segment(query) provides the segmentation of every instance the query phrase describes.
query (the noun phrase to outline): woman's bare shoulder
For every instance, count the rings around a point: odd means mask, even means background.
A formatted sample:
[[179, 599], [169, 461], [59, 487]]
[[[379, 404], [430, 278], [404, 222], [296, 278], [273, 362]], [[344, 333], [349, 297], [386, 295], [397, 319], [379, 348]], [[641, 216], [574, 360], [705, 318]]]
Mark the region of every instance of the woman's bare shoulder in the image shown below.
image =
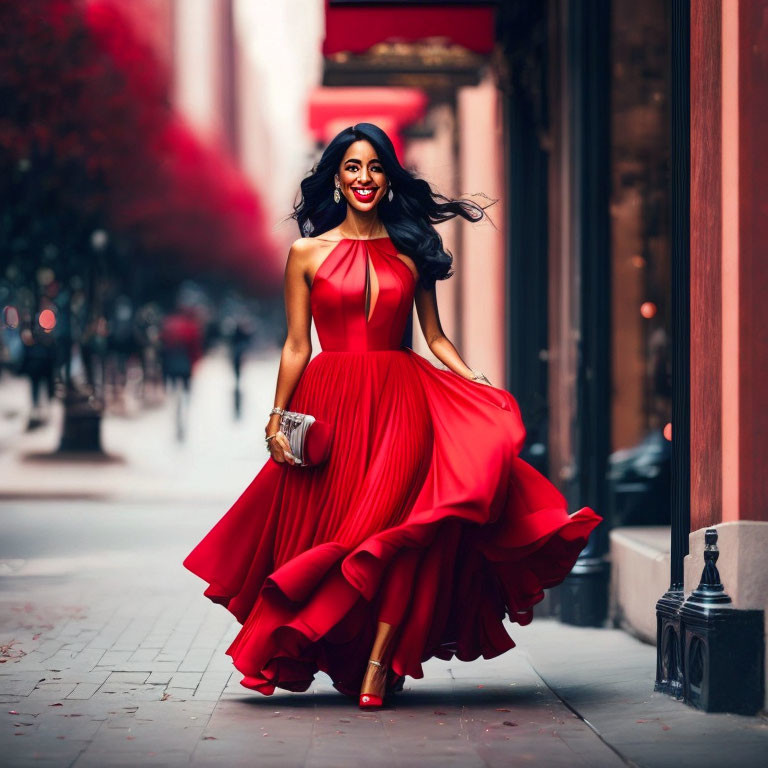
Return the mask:
[[325, 239], [321, 236], [300, 238], [293, 242], [290, 248], [286, 268], [292, 272], [300, 273], [308, 286], [312, 285], [315, 273], [330, 251], [339, 240]]
[[314, 263], [323, 250], [323, 244], [317, 241], [316, 238], [305, 237], [295, 240], [291, 245], [288, 255], [288, 263], [297, 266], [304, 271]]
[[289, 251], [289, 257], [294, 256], [300, 258], [312, 253], [316, 250], [317, 244], [313, 238], [303, 237], [294, 241], [291, 245]]

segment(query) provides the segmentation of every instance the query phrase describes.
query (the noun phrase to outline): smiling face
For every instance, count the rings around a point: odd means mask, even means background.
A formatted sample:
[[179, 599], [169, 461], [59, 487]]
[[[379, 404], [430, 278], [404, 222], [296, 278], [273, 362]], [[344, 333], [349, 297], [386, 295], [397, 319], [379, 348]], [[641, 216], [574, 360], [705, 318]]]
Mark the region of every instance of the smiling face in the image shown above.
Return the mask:
[[335, 178], [340, 184], [340, 191], [346, 199], [349, 205], [362, 212], [372, 211], [388, 191], [388, 182], [382, 166], [372, 145], [367, 140], [357, 140], [347, 148]]

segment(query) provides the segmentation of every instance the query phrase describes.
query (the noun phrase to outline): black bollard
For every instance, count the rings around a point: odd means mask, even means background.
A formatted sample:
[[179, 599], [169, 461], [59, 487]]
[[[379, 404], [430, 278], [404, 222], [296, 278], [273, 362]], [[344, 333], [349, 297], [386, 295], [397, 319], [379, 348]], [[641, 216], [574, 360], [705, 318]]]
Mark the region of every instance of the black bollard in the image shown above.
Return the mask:
[[764, 643], [763, 610], [736, 609], [723, 587], [716, 564], [719, 556], [716, 529], [710, 528], [705, 531], [704, 567], [699, 585], [683, 603], [679, 612], [682, 631], [683, 653], [683, 697], [686, 703], [708, 712], [728, 712], [753, 715], [762, 709], [764, 701]]

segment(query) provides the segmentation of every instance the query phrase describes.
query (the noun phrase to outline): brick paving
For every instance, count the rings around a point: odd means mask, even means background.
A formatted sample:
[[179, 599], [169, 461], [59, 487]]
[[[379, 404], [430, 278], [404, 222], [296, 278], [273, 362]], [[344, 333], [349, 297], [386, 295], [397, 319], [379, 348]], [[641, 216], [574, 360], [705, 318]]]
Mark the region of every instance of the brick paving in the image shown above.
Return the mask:
[[227, 611], [202, 597], [203, 583], [180, 566], [182, 558], [225, 510], [265, 460], [259, 455], [262, 403], [271, 397], [273, 360], [254, 362], [245, 378], [255, 387], [243, 423], [232, 423], [222, 391], [229, 392], [226, 368], [213, 358], [197, 382], [189, 444], [174, 446], [166, 410], [143, 416], [129, 424], [140, 437], [138, 445], [123, 418], [104, 425], [127, 461], [109, 470], [114, 484], [105, 483], [99, 467], [50, 465], [44, 480], [40, 464], [23, 461], [22, 453], [52, 437], [21, 434], [0, 456], [0, 675], [0, 763], [5, 766], [329, 766], [467, 766], [715, 766], [727, 759], [744, 766], [763, 765], [768, 741], [768, 720], [727, 715], [706, 715], [652, 691], [655, 650], [618, 630], [573, 628], [540, 617], [527, 627], [509, 628], [519, 647], [496, 659], [467, 663], [430, 660], [422, 680], [409, 680], [390, 708], [374, 713], [362, 712], [321, 674], [307, 693], [266, 697], [243, 688], [225, 650], [239, 627]]

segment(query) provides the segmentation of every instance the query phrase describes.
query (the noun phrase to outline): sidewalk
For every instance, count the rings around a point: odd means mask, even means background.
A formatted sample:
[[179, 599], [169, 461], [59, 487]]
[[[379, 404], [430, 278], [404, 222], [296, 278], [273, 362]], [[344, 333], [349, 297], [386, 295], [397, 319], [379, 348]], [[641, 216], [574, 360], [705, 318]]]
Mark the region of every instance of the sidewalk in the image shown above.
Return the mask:
[[630, 764], [659, 768], [704, 767], [728, 764], [744, 766], [764, 766], [768, 739], [768, 718], [725, 714], [711, 714], [700, 712], [663, 694], [653, 692], [656, 657], [655, 646], [642, 643], [621, 630], [577, 628], [559, 624], [552, 620], [535, 621], [525, 628], [515, 627], [512, 632], [538, 676], [566, 707], [580, 716], [599, 737]]
[[[182, 569], [179, 562], [199, 532], [221, 511], [204, 505], [177, 507], [84, 502], [53, 506], [48, 502], [15, 502], [5, 521], [10, 530], [50, 531], [58, 544], [44, 557], [18, 557], [0, 578], [0, 615], [5, 662], [0, 666], [0, 744], [6, 765], [136, 766], [147, 765], [305, 766], [343, 768], [364, 758], [367, 766], [502, 766], [535, 764], [547, 766], [716, 766], [727, 760], [742, 766], [763, 765], [768, 741], [768, 723], [760, 718], [703, 714], [653, 691], [654, 649], [620, 631], [572, 628], [546, 618], [525, 627], [508, 627], [519, 646], [496, 659], [469, 662], [429, 660], [423, 680], [409, 680], [390, 708], [374, 714], [359, 712], [354, 703], [337, 693], [323, 674], [306, 694], [280, 692], [269, 698], [243, 688], [225, 650], [239, 627], [224, 609], [202, 598], [202, 582]], [[115, 535], [110, 549], [102, 545], [121, 517], [128, 517], [135, 532], [133, 541]], [[76, 532], [68, 542], [64, 530], [75, 523]]]
[[[278, 692], [268, 698], [244, 688], [225, 651], [239, 627], [227, 611], [201, 596], [205, 585], [181, 566], [182, 558], [233, 502], [261, 465], [263, 414], [270, 408], [276, 361], [255, 361], [245, 370], [246, 419], [234, 424], [222, 392], [232, 389], [224, 360], [206, 359], [193, 396], [198, 398], [188, 445], [175, 446], [169, 412], [161, 410], [132, 420], [106, 419], [104, 442], [130, 459], [121, 465], [67, 467], [23, 461], [7, 442], [0, 458], [2, 535], [0, 546], [0, 745], [6, 766], [303, 766], [341, 768], [352, 765], [458, 768], [536, 765], [551, 767], [669, 766], [764, 765], [768, 741], [768, 721], [762, 718], [704, 714], [653, 691], [655, 649], [618, 630], [573, 628], [541, 617], [526, 627], [507, 627], [518, 646], [497, 659], [469, 662], [429, 660], [423, 680], [409, 680], [389, 709], [366, 714], [334, 690], [323, 674], [305, 694]], [[44, 435], [24, 435], [22, 453]]]

